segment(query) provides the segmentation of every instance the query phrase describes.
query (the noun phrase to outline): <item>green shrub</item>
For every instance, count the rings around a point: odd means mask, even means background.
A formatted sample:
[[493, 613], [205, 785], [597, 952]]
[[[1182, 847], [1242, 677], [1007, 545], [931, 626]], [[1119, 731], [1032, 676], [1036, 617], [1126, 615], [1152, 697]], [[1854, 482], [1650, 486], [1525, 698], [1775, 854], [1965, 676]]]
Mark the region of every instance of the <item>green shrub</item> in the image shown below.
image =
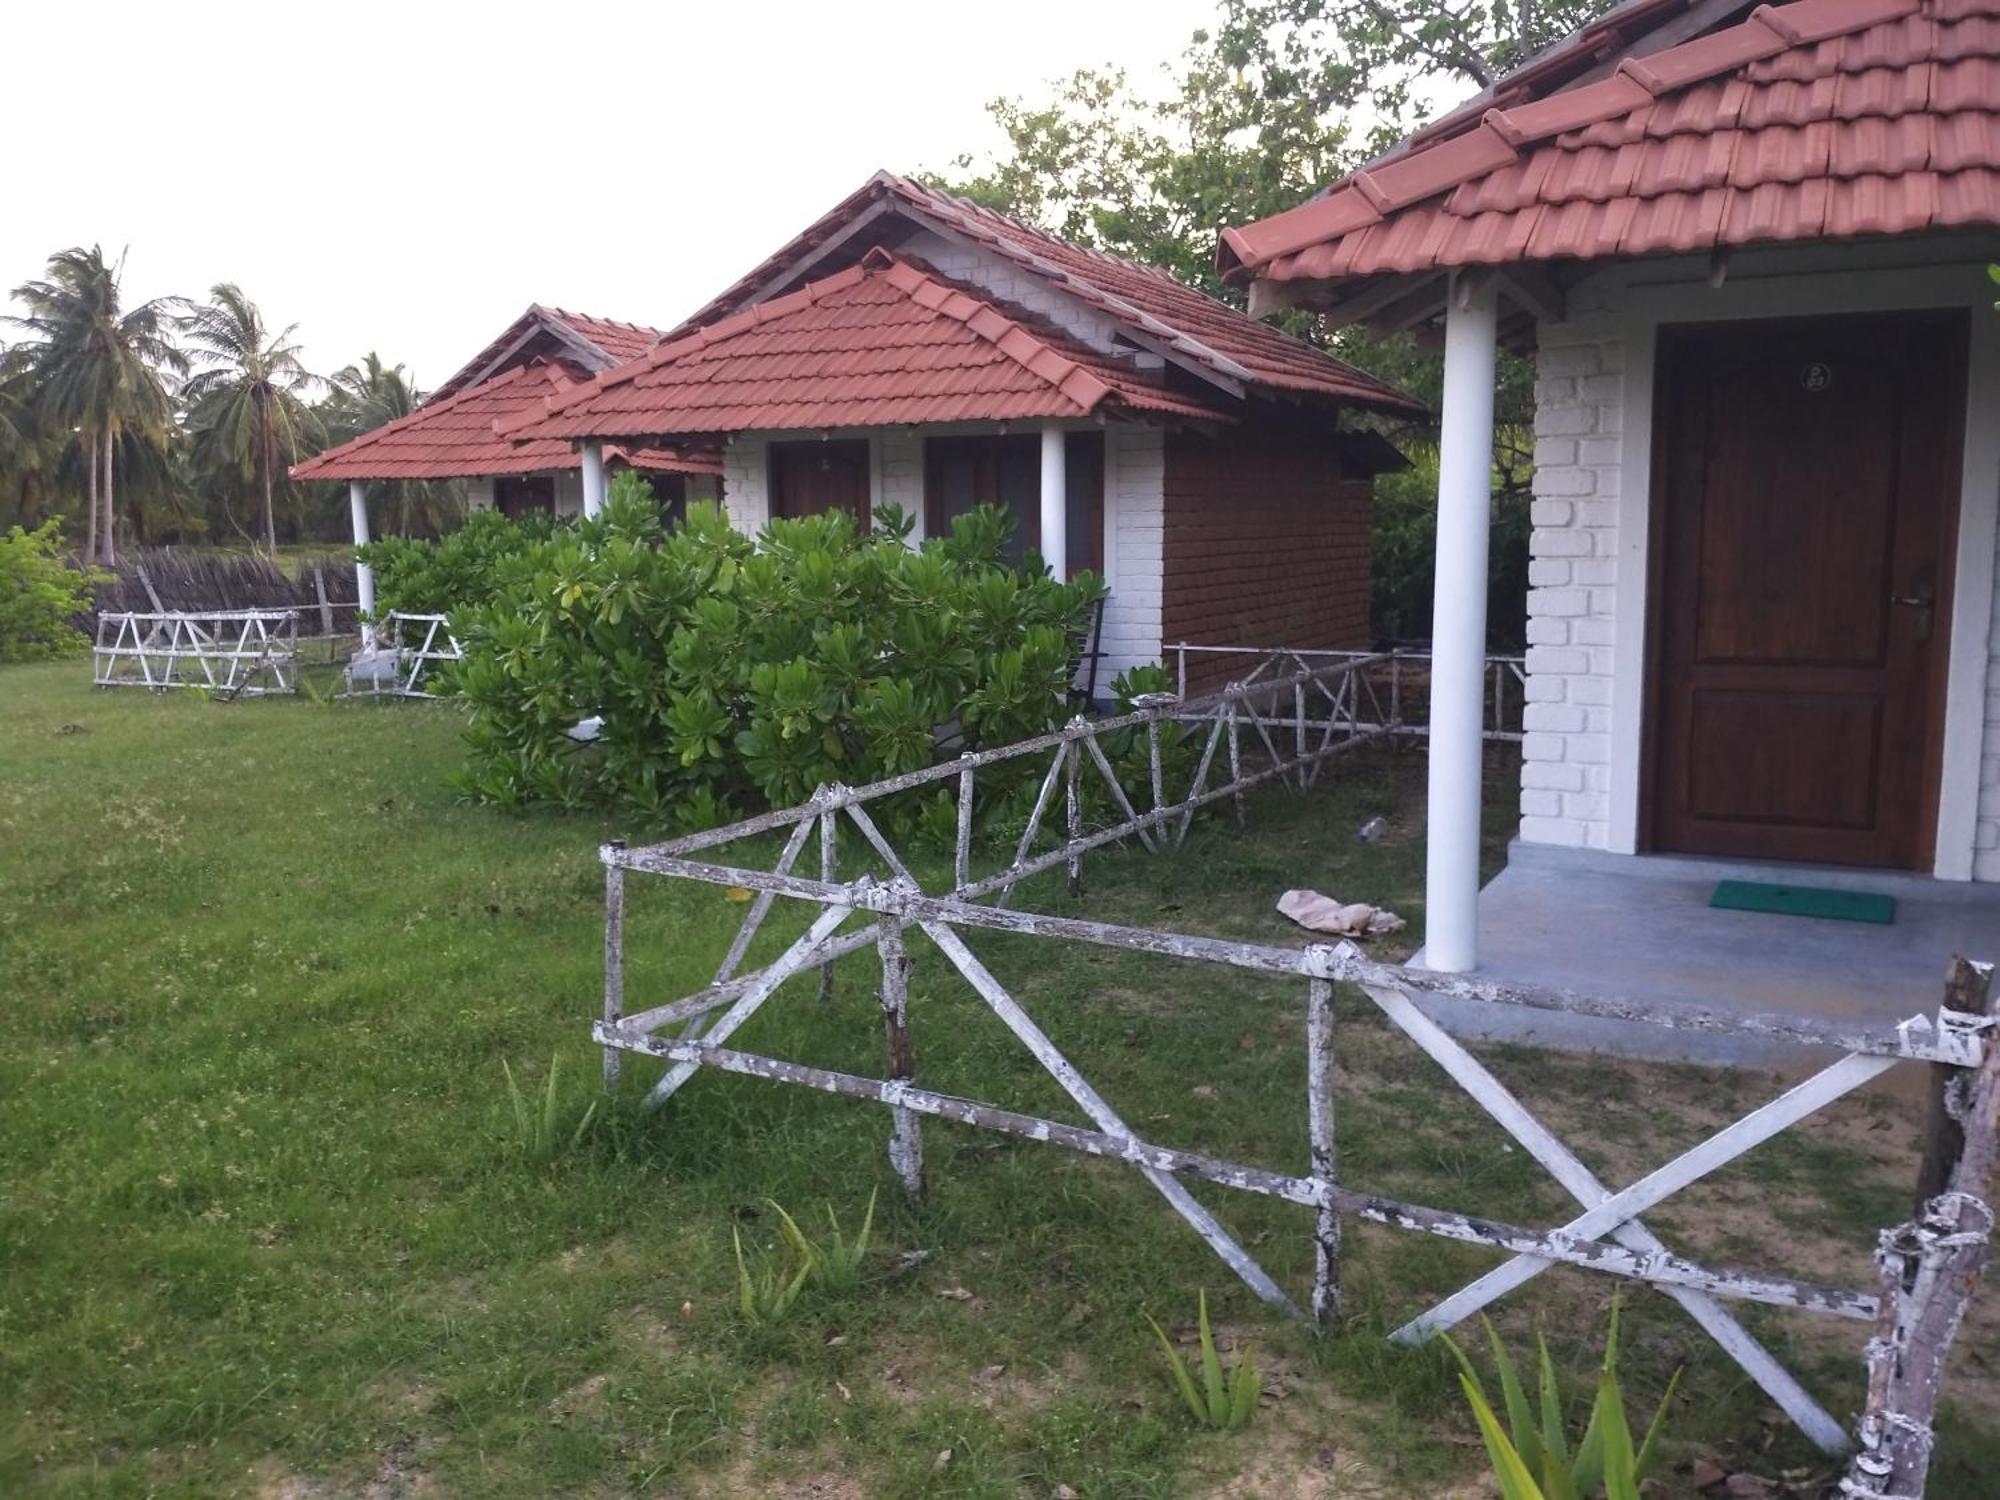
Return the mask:
[[[690, 505], [685, 522], [668, 529], [642, 481], [620, 475], [602, 512], [494, 564], [492, 599], [455, 617], [468, 654], [453, 679], [473, 711], [462, 791], [503, 806], [621, 803], [658, 822], [701, 828], [739, 816], [749, 804], [795, 805], [823, 782], [863, 783], [930, 763], [938, 727], [955, 720], [971, 745], [1003, 745], [1061, 722], [1078, 635], [1102, 586], [1090, 575], [1059, 585], [1033, 560], [1018, 569], [1003, 562], [1011, 521], [990, 506], [958, 518], [950, 535], [909, 548], [910, 520], [886, 505], [865, 536], [843, 512], [771, 523], [755, 542], [732, 529], [716, 505]], [[596, 742], [580, 747], [565, 731], [593, 715], [604, 720]], [[996, 797], [1011, 790], [1004, 772], [982, 789]], [[916, 817], [916, 798], [891, 817]]]
[[518, 579], [518, 565], [557, 534], [558, 523], [546, 515], [532, 514], [516, 521], [490, 509], [472, 512], [460, 528], [434, 541], [395, 537], [379, 539], [357, 549], [358, 559], [374, 568], [378, 615], [393, 611], [449, 614], [488, 603]]
[[18, 661], [55, 656], [82, 649], [89, 640], [75, 622], [92, 610], [94, 588], [109, 575], [71, 567], [63, 556], [59, 522], [52, 520], [30, 532], [17, 525], [0, 535], [0, 661]]

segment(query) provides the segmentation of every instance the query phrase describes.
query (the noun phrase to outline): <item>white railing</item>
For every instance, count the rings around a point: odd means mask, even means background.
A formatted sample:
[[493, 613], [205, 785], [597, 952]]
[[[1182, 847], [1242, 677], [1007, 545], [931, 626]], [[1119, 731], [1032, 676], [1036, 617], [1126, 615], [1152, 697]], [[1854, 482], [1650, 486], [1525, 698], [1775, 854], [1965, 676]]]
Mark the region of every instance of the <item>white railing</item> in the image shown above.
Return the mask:
[[[1221, 646], [1181, 642], [1170, 647], [1178, 693], [1185, 698], [1203, 660], [1229, 659], [1232, 679], [1249, 685], [1269, 672], [1303, 668], [1314, 663], [1368, 662], [1377, 697], [1385, 706], [1389, 731], [1400, 736], [1427, 737], [1430, 652], [1401, 647], [1379, 652], [1306, 648]], [[1518, 743], [1522, 738], [1521, 722], [1526, 680], [1525, 657], [1518, 655], [1489, 655], [1485, 670], [1483, 735], [1488, 741]]]
[[131, 612], [100, 614], [93, 652], [94, 683], [99, 686], [140, 686], [160, 692], [172, 688], [199, 688], [227, 698], [294, 693], [297, 686], [297, 610], [254, 610]]

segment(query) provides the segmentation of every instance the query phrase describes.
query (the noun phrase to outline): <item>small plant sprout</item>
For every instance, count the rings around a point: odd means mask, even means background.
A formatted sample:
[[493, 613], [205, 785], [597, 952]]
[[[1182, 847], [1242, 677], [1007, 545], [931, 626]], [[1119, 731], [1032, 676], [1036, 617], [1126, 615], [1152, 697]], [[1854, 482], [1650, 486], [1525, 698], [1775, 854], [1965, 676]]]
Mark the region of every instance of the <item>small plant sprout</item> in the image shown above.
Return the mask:
[[859, 1289], [872, 1234], [872, 1222], [876, 1204], [876, 1192], [871, 1190], [860, 1227], [851, 1239], [845, 1236], [832, 1206], [825, 1206], [830, 1231], [824, 1246], [809, 1241], [788, 1214], [774, 1202], [770, 1205], [780, 1216], [781, 1230], [802, 1258], [809, 1259], [813, 1269], [812, 1281], [821, 1291], [834, 1296], [850, 1295]]
[[830, 1235], [823, 1246], [807, 1235], [790, 1212], [774, 1199], [765, 1199], [776, 1218], [780, 1239], [791, 1254], [791, 1266], [781, 1274], [775, 1261], [765, 1264], [754, 1277], [746, 1264], [739, 1235], [735, 1233], [739, 1302], [746, 1321], [756, 1327], [776, 1322], [791, 1312], [802, 1292], [809, 1288], [829, 1297], [844, 1297], [858, 1291], [871, 1240], [876, 1194], [871, 1192], [860, 1227], [851, 1239], [845, 1235], [831, 1204], [826, 1207]]
[[1202, 1379], [1198, 1386], [1185, 1361], [1159, 1324], [1148, 1315], [1147, 1321], [1160, 1341], [1174, 1385], [1196, 1423], [1215, 1430], [1239, 1430], [1250, 1424], [1264, 1388], [1248, 1346], [1238, 1356], [1233, 1371], [1225, 1373], [1213, 1335], [1203, 1290], [1199, 1295], [1198, 1330]]
[[1508, 1420], [1503, 1428], [1467, 1355], [1448, 1335], [1444, 1341], [1460, 1365], [1460, 1381], [1486, 1445], [1503, 1500], [1592, 1500], [1601, 1487], [1606, 1500], [1640, 1500], [1639, 1485], [1653, 1465], [1665, 1417], [1681, 1376], [1675, 1372], [1640, 1444], [1635, 1448], [1616, 1374], [1619, 1308], [1615, 1300], [1596, 1392], [1584, 1431], [1572, 1450], [1568, 1441], [1554, 1368], [1545, 1341], [1538, 1336], [1538, 1415], [1531, 1407], [1515, 1367], [1489, 1321], [1483, 1320], [1495, 1360]]
[[766, 1261], [753, 1276], [746, 1262], [739, 1232], [732, 1228], [738, 1275], [738, 1303], [745, 1322], [751, 1326], [761, 1328], [783, 1321], [793, 1311], [813, 1272], [813, 1261], [808, 1257], [794, 1254], [795, 1263], [788, 1274], [780, 1271], [775, 1259]]
[[519, 1086], [508, 1063], [503, 1059], [502, 1065], [511, 1105], [516, 1134], [516, 1144], [529, 1161], [544, 1162], [553, 1159], [559, 1152], [575, 1149], [582, 1141], [596, 1117], [597, 1103], [593, 1100], [570, 1127], [565, 1128], [565, 1106], [560, 1090], [560, 1054], [553, 1054], [538, 1109]]

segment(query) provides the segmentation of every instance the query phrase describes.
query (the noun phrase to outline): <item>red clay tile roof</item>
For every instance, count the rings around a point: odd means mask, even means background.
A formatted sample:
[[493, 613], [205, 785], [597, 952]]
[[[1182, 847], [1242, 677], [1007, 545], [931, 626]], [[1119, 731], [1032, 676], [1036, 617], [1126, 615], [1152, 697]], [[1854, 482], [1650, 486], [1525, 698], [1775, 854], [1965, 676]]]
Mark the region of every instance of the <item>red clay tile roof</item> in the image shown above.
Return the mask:
[[[1501, 108], [1459, 112], [1402, 150], [1286, 213], [1223, 233], [1218, 263], [1233, 280], [1322, 282], [1519, 262], [1697, 252], [1742, 245], [2000, 226], [2000, 0], [1799, 0], [1757, 8], [1742, 22], [1622, 61], [1608, 77], [1549, 93], [1500, 87]], [[1529, 66], [1549, 78], [1574, 65], [1589, 34]], [[1684, 3], [1613, 13], [1659, 26], [1686, 8]]]
[[671, 473], [721, 477], [723, 470], [720, 454], [711, 450], [684, 450], [673, 448], [607, 446], [603, 455], [607, 468], [628, 467], [644, 473]]
[[428, 396], [431, 402], [445, 399], [467, 386], [493, 377], [508, 367], [538, 355], [561, 359], [590, 373], [622, 363], [648, 350], [663, 336], [659, 330], [611, 320], [590, 317], [534, 303], [481, 351]]
[[[303, 480], [423, 480], [518, 474], [575, 468], [581, 460], [567, 441], [511, 442], [494, 434], [494, 423], [539, 410], [544, 397], [573, 387], [577, 374], [552, 361], [537, 359], [437, 401], [291, 467], [292, 478]], [[671, 471], [720, 474], [719, 457], [643, 451], [619, 455], [639, 469], [661, 468], [669, 464], [694, 466]]]
[[937, 276], [917, 263], [876, 248], [858, 264], [663, 343], [640, 359], [545, 399], [540, 420], [531, 415], [500, 426], [501, 434], [533, 439], [712, 434], [725, 432], [1081, 417], [1107, 410], [1202, 420], [1230, 420], [1226, 407], [1174, 391], [1067, 337]]
[[1379, 408], [1414, 411], [1419, 405], [1391, 386], [1152, 267], [1063, 241], [1016, 220], [888, 172], [878, 172], [868, 183], [687, 320], [672, 337], [745, 308], [809, 259], [811, 251], [836, 239], [865, 214], [885, 206], [951, 237], [968, 241], [1017, 266], [1028, 275], [1096, 309], [1129, 332], [1132, 338], [1227, 388], [1249, 386]]

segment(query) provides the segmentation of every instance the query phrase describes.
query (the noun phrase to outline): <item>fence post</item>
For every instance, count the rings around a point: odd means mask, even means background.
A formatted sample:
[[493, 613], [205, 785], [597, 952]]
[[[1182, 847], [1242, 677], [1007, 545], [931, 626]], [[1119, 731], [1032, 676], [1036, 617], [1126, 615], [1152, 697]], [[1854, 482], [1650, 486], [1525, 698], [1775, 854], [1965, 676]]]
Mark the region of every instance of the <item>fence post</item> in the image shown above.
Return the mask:
[[1152, 796], [1152, 810], [1158, 812], [1164, 805], [1164, 771], [1160, 735], [1160, 719], [1154, 715], [1147, 722], [1149, 768]]
[[334, 619], [332, 606], [329, 600], [325, 584], [323, 565], [316, 560], [313, 564], [313, 579], [321, 619], [322, 635], [331, 638], [334, 634]]
[[[1929, 1200], [1947, 1189], [1951, 1171], [1965, 1150], [1965, 1135], [1962, 1122], [1973, 1078], [1965, 1069], [1934, 1063], [1931, 1067], [1929, 1111], [1924, 1133], [1924, 1152], [1916, 1185], [1915, 1208], [1920, 1215]], [[1947, 967], [1943, 1008], [1954, 1013], [1985, 1015], [1988, 1009], [1991, 969], [1954, 954]]]
[[[603, 1019], [609, 1025], [616, 1025], [623, 1016], [624, 980], [624, 952], [623, 935], [625, 896], [624, 867], [615, 860], [625, 849], [624, 840], [611, 840], [608, 847], [614, 857], [605, 865], [605, 910]], [[615, 1090], [619, 1082], [622, 1058], [621, 1049], [607, 1045], [603, 1050], [603, 1080], [606, 1091]]]
[[[913, 1054], [907, 1016], [908, 977], [910, 964], [902, 926], [892, 922], [877, 943], [882, 969], [881, 999], [888, 1056], [888, 1078], [903, 1082], [913, 1077]], [[889, 1159], [909, 1197], [916, 1198], [923, 1194], [923, 1168], [920, 1126], [915, 1112], [899, 1106], [892, 1108], [893, 1125], [888, 1150]]]
[[1233, 788], [1234, 809], [1239, 829], [1246, 824], [1245, 802], [1241, 784], [1242, 773], [1241, 769], [1238, 714], [1239, 699], [1235, 696], [1237, 685], [1231, 683], [1231, 695], [1228, 700], [1227, 743], [1230, 777]]
[[970, 883], [970, 860], [974, 811], [975, 775], [971, 752], [962, 754], [958, 786], [954, 894]]
[[[1934, 1424], [1944, 1374], [1953, 1343], [1989, 1260], [1995, 1216], [1987, 1198], [2000, 1143], [2000, 1030], [1987, 1029], [1983, 1062], [1963, 1091], [1955, 1136], [1942, 1132], [1928, 1140], [1922, 1180], [1931, 1184], [1942, 1165], [1940, 1188], [1921, 1205], [1914, 1220], [1882, 1232], [1877, 1253], [1882, 1285], [1876, 1325], [1865, 1356], [1868, 1374], [1865, 1404], [1857, 1429], [1858, 1446], [1841, 1487], [1842, 1495], [1896, 1500], [1923, 1496], [1935, 1441]], [[1953, 960], [1951, 999], [1961, 1002], [1987, 998], [1993, 966]], [[2000, 1011], [1989, 1008], [1984, 1012], [2000, 1022]]]
[[1068, 862], [1068, 889], [1072, 897], [1082, 896], [1083, 888], [1083, 852], [1078, 846], [1082, 835], [1082, 815], [1079, 780], [1082, 747], [1075, 739], [1066, 746], [1066, 832], [1070, 850]]
[[1333, 1083], [1333, 981], [1315, 976], [1310, 978], [1307, 1036], [1308, 1062], [1308, 1119], [1311, 1175], [1325, 1194], [1315, 1213], [1315, 1277], [1311, 1314], [1322, 1328], [1340, 1313], [1341, 1295], [1339, 1270], [1340, 1225], [1333, 1193], [1335, 1186], [1335, 1133]]
[[[838, 882], [838, 816], [832, 808], [821, 812], [819, 821], [820, 875], [823, 883], [831, 885]], [[818, 999], [823, 1003], [831, 1002], [834, 986], [834, 965], [831, 959], [819, 966]], [[822, 788], [822, 793], [830, 796], [832, 788]]]

